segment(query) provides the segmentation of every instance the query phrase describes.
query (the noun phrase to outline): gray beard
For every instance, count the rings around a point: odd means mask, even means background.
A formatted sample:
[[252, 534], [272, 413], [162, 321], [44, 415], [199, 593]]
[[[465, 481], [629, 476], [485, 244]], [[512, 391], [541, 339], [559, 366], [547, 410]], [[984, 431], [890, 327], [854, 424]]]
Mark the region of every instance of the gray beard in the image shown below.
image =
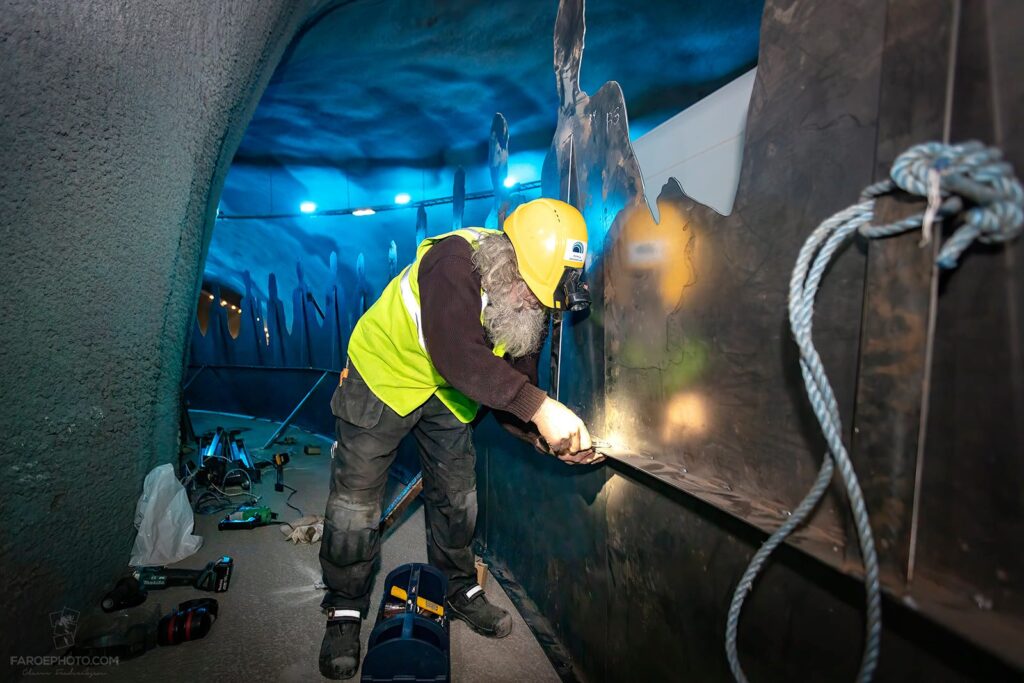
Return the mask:
[[473, 254], [473, 263], [481, 278], [481, 286], [488, 296], [488, 303], [483, 312], [483, 324], [492, 343], [496, 346], [504, 344], [506, 352], [515, 359], [539, 351], [546, 331], [546, 310], [540, 306], [519, 273], [515, 254], [512, 244], [504, 233], [482, 238]]
[[547, 315], [545, 310], [525, 307], [519, 302], [513, 301], [509, 292], [499, 292], [497, 296], [488, 295], [489, 302], [483, 313], [483, 323], [490, 339], [495, 346], [504, 343], [506, 352], [513, 358], [527, 356], [540, 350], [546, 330]]

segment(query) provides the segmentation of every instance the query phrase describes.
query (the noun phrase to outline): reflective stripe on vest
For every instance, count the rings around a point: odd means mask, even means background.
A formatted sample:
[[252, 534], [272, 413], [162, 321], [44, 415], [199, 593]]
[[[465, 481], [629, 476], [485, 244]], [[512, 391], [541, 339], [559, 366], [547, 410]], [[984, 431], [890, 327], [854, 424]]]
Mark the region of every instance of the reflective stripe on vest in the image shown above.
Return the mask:
[[[422, 321], [421, 307], [412, 289], [410, 281], [410, 277], [412, 266], [411, 264], [405, 268], [401, 277], [400, 286], [403, 303], [407, 311], [415, 324], [417, 330], [419, 343], [422, 349], [426, 350]], [[488, 304], [488, 298], [485, 292], [481, 291], [481, 317]]]
[[420, 347], [426, 350], [421, 314], [421, 308], [412, 290], [410, 282], [410, 274], [412, 269], [412, 265], [406, 266], [403, 272], [400, 283], [402, 298], [406, 310], [412, 318], [417, 330]]
[[[474, 250], [482, 237], [501, 233], [494, 230], [463, 229], [423, 240], [418, 247], [413, 262], [388, 284], [377, 300], [356, 324], [349, 341], [349, 358], [373, 393], [399, 415], [406, 416], [435, 394], [461, 422], [470, 423], [478, 411], [478, 404], [447, 383], [434, 366], [426, 349], [417, 279], [420, 265], [425, 254], [436, 244], [447, 237], [458, 236], [470, 243]], [[481, 322], [488, 299], [481, 290]], [[492, 349], [495, 356], [504, 356], [503, 344]]]

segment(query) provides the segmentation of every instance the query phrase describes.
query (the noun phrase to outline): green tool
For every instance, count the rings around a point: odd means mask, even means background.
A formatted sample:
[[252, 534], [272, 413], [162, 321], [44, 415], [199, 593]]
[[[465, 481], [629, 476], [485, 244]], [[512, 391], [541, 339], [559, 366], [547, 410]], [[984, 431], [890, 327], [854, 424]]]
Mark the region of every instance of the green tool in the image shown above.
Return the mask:
[[236, 512], [232, 513], [219, 522], [218, 530], [245, 530], [268, 525], [277, 519], [277, 513], [272, 512], [268, 506], [242, 506]]

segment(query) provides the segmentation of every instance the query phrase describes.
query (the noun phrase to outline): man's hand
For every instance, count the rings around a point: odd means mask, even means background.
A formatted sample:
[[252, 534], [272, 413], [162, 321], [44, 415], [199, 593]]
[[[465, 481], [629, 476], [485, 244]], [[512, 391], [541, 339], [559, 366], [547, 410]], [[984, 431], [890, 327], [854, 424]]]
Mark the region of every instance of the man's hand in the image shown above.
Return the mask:
[[550, 450], [564, 460], [567, 456], [571, 457], [589, 450], [591, 459], [594, 457], [590, 435], [581, 419], [561, 403], [547, 397], [532, 419]]
[[590, 465], [598, 463], [604, 460], [605, 456], [592, 449], [580, 451], [574, 454], [559, 455], [558, 458], [565, 463], [573, 465], [578, 464]]
[[529, 441], [540, 454], [555, 456], [567, 464], [581, 464], [588, 465], [600, 463], [606, 456], [593, 449], [579, 452], [575, 454], [566, 454], [560, 456], [553, 451], [539, 434], [535, 434]]

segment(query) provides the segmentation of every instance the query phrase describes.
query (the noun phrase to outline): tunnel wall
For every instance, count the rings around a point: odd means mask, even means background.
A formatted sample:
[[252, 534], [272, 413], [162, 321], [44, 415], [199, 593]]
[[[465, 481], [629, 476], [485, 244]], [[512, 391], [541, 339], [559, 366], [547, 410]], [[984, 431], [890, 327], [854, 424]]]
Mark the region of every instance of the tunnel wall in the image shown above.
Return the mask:
[[[545, 195], [576, 198], [592, 233], [588, 266], [597, 305], [561, 327], [559, 397], [586, 418], [594, 433], [636, 449], [604, 468], [569, 468], [511, 442], [491, 423], [478, 430], [479, 543], [551, 644], [566, 675], [583, 680], [729, 680], [723, 637], [731, 593], [755, 549], [808, 489], [825, 447], [809, 413], [786, 323], [786, 284], [800, 244], [819, 221], [854, 202], [861, 188], [885, 176], [895, 156], [911, 144], [950, 135], [953, 142], [977, 137], [1000, 146], [1018, 169], [1022, 167], [1020, 119], [1021, 87], [1010, 75], [1021, 51], [1003, 27], [1024, 21], [1019, 3], [767, 2], [735, 211], [719, 216], [669, 185], [645, 190], [659, 195], [660, 225], [644, 219], [639, 169], [626, 142], [625, 103], [613, 82], [591, 96], [578, 90], [582, 2], [563, 0], [555, 32], [555, 69], [564, 105], [545, 177]], [[957, 272], [939, 277], [916, 234], [880, 243], [855, 242], [830, 266], [817, 300], [815, 339], [837, 393], [845, 433], [867, 497], [883, 566], [885, 628], [878, 680], [1019, 680], [1021, 626], [1019, 552], [1020, 381], [1021, 243], [1000, 250], [976, 246]], [[844, 499], [832, 494], [758, 581], [739, 629], [741, 659], [752, 680], [853, 680], [863, 643], [863, 591], [858, 553]], [[647, 272], [630, 267], [628, 247], [658, 238], [680, 255]], [[932, 339], [925, 332], [930, 311], [945, 323]], [[911, 524], [920, 541], [915, 568]], [[923, 369], [933, 361], [931, 386]]]
[[235, 148], [263, 88], [292, 35], [316, 3], [231, 1], [207, 3], [46, 2], [13, 0], [4, 4], [0, 35], [0, 211], [5, 256], [0, 275], [0, 351], [3, 447], [0, 483], [0, 559], [4, 580], [0, 658], [6, 668], [9, 655], [41, 654], [54, 647], [49, 613], [64, 608], [85, 612], [126, 567], [133, 538], [134, 508], [146, 471], [176, 457], [180, 384], [214, 204]]

